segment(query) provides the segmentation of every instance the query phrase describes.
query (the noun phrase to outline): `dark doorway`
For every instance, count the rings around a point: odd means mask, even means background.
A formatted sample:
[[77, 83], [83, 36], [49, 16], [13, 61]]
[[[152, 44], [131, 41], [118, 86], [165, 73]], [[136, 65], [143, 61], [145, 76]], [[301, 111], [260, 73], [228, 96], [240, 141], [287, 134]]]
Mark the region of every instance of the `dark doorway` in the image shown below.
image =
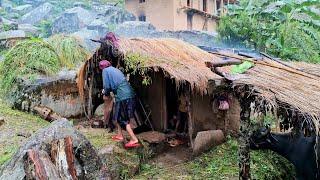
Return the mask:
[[178, 108], [178, 95], [175, 81], [174, 81], [170, 79], [166, 79], [166, 96], [167, 114], [167, 119], [169, 122], [167, 122], [167, 127], [165, 128], [173, 128], [175, 127], [170, 127], [170, 119], [171, 120], [175, 117], [173, 116], [177, 116]]
[[190, 7], [191, 6], [190, 3], [191, 5], [190, 1], [192, 0], [187, 0], [187, 6]]
[[188, 30], [192, 30], [192, 23], [193, 15], [189, 13], [187, 15], [187, 28]]

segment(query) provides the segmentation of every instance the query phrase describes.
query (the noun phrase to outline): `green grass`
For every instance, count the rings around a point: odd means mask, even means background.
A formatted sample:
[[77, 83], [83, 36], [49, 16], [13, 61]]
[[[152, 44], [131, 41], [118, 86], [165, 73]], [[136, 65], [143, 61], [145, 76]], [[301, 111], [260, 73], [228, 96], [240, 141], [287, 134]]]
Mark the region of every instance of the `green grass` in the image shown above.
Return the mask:
[[28, 138], [17, 136], [17, 133], [27, 133], [32, 134], [39, 129], [44, 127], [48, 125], [49, 123], [38, 116], [11, 109], [9, 106], [0, 99], [0, 117], [3, 117], [5, 120], [5, 124], [0, 127], [0, 167], [11, 158], [13, 154], [17, 151], [21, 144], [23, 144]]
[[[229, 140], [224, 144], [213, 149], [209, 152], [202, 155], [192, 161], [181, 164], [171, 167], [163, 167], [153, 163], [147, 163], [143, 165], [140, 174], [133, 179], [212, 179], [216, 180], [225, 179], [238, 179], [238, 148], [236, 140]], [[274, 179], [280, 180], [281, 179], [294, 179], [293, 166], [288, 161], [276, 154], [270, 151], [253, 151], [251, 154], [251, 173], [253, 179], [263, 179], [267, 180]]]

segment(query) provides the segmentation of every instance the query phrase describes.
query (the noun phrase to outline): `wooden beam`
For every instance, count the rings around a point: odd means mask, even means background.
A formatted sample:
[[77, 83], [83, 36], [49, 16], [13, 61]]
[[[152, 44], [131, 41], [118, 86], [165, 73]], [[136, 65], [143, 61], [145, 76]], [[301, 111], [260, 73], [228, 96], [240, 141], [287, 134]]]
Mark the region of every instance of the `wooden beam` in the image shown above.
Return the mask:
[[216, 62], [205, 62], [206, 66], [210, 68], [215, 67], [219, 67], [233, 65], [238, 65], [242, 63], [242, 61], [238, 60], [224, 60], [226, 61]]

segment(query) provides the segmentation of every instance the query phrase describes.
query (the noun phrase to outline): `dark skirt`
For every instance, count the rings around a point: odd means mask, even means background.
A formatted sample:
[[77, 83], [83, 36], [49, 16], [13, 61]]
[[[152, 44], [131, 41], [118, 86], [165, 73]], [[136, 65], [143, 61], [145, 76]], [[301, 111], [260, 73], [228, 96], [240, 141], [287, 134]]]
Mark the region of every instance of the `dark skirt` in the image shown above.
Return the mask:
[[125, 100], [124, 100], [117, 102], [116, 102], [115, 106], [115, 110], [113, 118], [113, 120], [118, 122], [121, 127], [121, 128], [125, 129], [127, 124], [131, 123], [130, 122], [130, 119], [134, 118], [135, 106], [135, 98], [130, 98]]

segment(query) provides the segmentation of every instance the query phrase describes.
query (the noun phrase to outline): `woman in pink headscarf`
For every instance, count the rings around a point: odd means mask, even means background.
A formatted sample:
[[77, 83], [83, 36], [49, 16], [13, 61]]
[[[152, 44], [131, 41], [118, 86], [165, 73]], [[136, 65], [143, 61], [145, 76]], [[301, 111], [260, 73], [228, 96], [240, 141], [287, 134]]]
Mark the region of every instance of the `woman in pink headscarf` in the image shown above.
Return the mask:
[[130, 123], [130, 121], [134, 120], [135, 102], [135, 93], [129, 83], [126, 79], [124, 75], [119, 69], [112, 67], [109, 61], [104, 60], [99, 63], [100, 70], [102, 70], [103, 86], [104, 92], [104, 96], [109, 96], [112, 91], [115, 96], [116, 103], [115, 106], [113, 120], [117, 122], [117, 127], [118, 131], [117, 135], [113, 136], [112, 139], [116, 141], [123, 141], [124, 139], [122, 132], [122, 129], [125, 129], [127, 131], [131, 138], [129, 142], [125, 144], [125, 148], [132, 148], [140, 146], [139, 142], [132, 129]]

